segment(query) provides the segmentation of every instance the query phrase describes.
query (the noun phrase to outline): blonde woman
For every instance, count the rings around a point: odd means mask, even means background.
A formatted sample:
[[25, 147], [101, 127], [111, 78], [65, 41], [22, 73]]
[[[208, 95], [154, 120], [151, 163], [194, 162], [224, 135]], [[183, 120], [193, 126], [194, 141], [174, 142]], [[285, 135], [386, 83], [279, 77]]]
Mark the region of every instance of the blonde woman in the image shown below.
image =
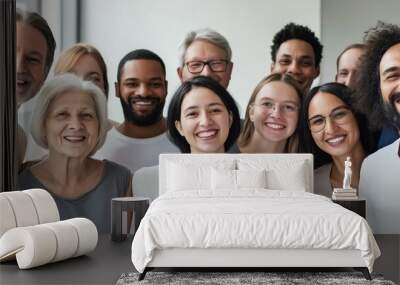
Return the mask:
[[236, 146], [234, 146], [229, 152], [254, 153], [286, 153], [298, 151], [298, 136], [297, 131], [301, 107], [302, 93], [295, 80], [288, 75], [283, 74], [271, 74], [260, 81], [253, 92], [249, 100], [241, 133]]
[[[97, 85], [103, 92], [108, 100], [109, 86], [107, 75], [107, 68], [104, 59], [99, 51], [93, 46], [83, 43], [77, 43], [62, 52], [57, 61], [54, 70], [54, 75], [58, 75], [66, 73], [72, 73], [84, 80], [90, 81]], [[110, 125], [109, 128], [110, 128], [119, 124], [115, 121], [109, 120]]]

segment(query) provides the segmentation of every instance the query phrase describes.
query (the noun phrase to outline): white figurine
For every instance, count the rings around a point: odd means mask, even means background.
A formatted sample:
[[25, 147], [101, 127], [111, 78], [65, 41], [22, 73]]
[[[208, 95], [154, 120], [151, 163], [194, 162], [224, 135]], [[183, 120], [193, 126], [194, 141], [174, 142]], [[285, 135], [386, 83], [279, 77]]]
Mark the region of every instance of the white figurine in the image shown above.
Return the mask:
[[345, 164], [344, 174], [343, 185], [343, 189], [351, 189], [351, 184], [352, 172], [351, 168], [352, 164], [350, 157], [347, 157], [347, 158], [344, 164]]

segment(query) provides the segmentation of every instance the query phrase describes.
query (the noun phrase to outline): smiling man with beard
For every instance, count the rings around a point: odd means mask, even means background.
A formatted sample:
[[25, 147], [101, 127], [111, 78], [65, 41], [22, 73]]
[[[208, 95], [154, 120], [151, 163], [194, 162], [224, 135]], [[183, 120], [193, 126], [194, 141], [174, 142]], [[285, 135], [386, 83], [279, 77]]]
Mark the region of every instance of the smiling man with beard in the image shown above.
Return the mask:
[[96, 153], [95, 157], [99, 159], [107, 159], [123, 165], [129, 168], [133, 173], [140, 168], [156, 165], [158, 164], [158, 157], [160, 153], [175, 153], [180, 151], [168, 140], [166, 133], [166, 122], [163, 116], [163, 110], [167, 93], [167, 85], [165, 65], [161, 58], [156, 54], [148, 50], [143, 49], [139, 49], [131, 52], [124, 56], [120, 62], [118, 67], [117, 78], [115, 85], [116, 96], [120, 98], [121, 103], [124, 115], [124, 122], [117, 127], [113, 127], [108, 133], [104, 146]]
[[[389, 125], [400, 131], [400, 26], [380, 22], [377, 26], [369, 30], [366, 34], [366, 55], [361, 67], [362, 72], [358, 81], [357, 89], [360, 93], [360, 105], [369, 116], [369, 120], [378, 128]], [[361, 170], [361, 177], [359, 186], [361, 198], [367, 198], [367, 219], [375, 234], [400, 234], [400, 158], [400, 138], [396, 141], [372, 154], [364, 160]]]

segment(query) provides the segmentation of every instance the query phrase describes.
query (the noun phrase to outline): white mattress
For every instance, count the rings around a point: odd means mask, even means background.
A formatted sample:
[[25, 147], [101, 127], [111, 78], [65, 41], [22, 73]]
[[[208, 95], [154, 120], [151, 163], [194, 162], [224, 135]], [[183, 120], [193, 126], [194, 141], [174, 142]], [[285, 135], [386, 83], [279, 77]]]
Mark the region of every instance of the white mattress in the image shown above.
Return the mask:
[[192, 191], [169, 192], [161, 196], [153, 202], [142, 221], [134, 238], [132, 246], [132, 260], [136, 269], [141, 273], [152, 259], [156, 249], [179, 248], [235, 248], [308, 249], [360, 250], [361, 254], [366, 266], [372, 271], [374, 260], [379, 256], [380, 252], [367, 223], [362, 217], [332, 202], [328, 198], [306, 192], [286, 191], [277, 191], [261, 189], [250, 189], [240, 191], [215, 193], [208, 195], [204, 192]]

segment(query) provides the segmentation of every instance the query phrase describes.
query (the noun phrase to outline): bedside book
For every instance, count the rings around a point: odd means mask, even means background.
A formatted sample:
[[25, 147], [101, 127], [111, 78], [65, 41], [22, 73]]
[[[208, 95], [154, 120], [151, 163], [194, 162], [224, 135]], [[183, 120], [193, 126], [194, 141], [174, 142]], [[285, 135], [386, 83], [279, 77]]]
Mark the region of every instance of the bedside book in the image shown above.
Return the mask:
[[337, 193], [357, 193], [357, 189], [353, 188], [349, 189], [338, 188], [334, 188], [334, 191], [332, 192]]
[[355, 192], [351, 193], [347, 193], [343, 192], [344, 193], [333, 192], [332, 195], [336, 195], [336, 197], [340, 197], [351, 196], [357, 196], [357, 193]]
[[341, 197], [343, 196], [337, 197], [334, 195], [332, 195], [332, 200], [357, 200], [359, 199], [358, 196], [347, 196]]
[[332, 200], [358, 200], [357, 189], [352, 188], [348, 189], [338, 188], [334, 188], [334, 190], [332, 194]]

